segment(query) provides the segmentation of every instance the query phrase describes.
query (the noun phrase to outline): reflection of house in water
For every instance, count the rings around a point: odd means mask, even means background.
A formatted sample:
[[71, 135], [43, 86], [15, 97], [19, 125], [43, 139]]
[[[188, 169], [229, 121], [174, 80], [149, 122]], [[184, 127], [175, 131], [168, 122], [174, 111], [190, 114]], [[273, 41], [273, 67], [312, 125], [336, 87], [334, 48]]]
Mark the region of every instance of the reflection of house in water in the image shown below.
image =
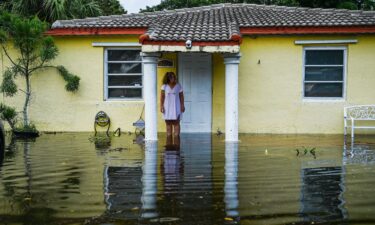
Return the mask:
[[345, 194], [346, 206], [348, 209], [351, 221], [365, 221], [369, 224], [374, 224], [375, 218], [375, 206], [374, 201], [375, 197], [374, 190], [374, 182], [375, 172], [374, 168], [375, 162], [375, 145], [373, 136], [363, 136], [356, 139], [354, 143], [353, 141], [348, 145], [344, 144], [344, 150], [343, 163], [347, 172], [345, 179], [345, 186], [347, 190]]
[[142, 206], [141, 198], [142, 194], [142, 167], [106, 167], [104, 172], [105, 192], [105, 201], [107, 205], [107, 209], [106, 214], [111, 217], [115, 218], [130, 219], [138, 219], [139, 215], [139, 210]]
[[344, 179], [343, 175], [344, 171], [343, 167], [340, 166], [336, 167], [328, 167], [308, 168], [302, 169], [302, 173], [301, 203], [301, 209], [300, 214], [304, 221], [309, 222], [313, 221], [316, 222], [326, 222], [341, 221], [347, 217], [347, 212], [344, 206], [345, 202], [343, 198], [344, 186]]
[[[107, 205], [106, 215], [111, 218], [155, 222], [176, 222], [176, 224], [216, 224], [214, 221], [222, 220], [225, 216], [225, 211], [218, 211], [216, 207], [223, 204], [222, 188], [219, 184], [216, 188], [220, 190], [219, 194], [215, 199], [212, 171], [213, 164], [212, 159], [211, 138], [211, 134], [200, 134], [196, 135], [184, 134], [179, 146], [175, 145], [167, 147], [158, 154], [158, 147], [157, 143], [146, 143], [144, 160], [142, 166], [124, 167], [106, 167], [104, 173], [105, 197], [105, 201]], [[228, 204], [233, 197], [229, 196]], [[160, 162], [157, 157], [161, 157]], [[234, 184], [237, 180], [233, 180]]]
[[211, 144], [211, 134], [185, 134], [181, 140], [181, 146], [180, 150], [175, 149], [165, 150], [162, 154], [162, 163], [161, 168], [163, 187], [163, 198], [158, 203], [158, 211], [162, 217], [172, 217], [180, 220], [179, 224], [211, 224], [215, 220], [213, 198]]

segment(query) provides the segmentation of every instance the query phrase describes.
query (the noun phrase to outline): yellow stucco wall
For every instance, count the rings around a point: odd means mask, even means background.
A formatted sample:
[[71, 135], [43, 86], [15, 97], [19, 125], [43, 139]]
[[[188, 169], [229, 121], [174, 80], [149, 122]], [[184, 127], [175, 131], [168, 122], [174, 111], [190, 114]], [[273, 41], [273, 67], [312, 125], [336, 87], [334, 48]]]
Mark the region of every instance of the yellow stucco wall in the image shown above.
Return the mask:
[[[109, 38], [97, 37], [75, 37], [55, 38], [55, 42], [59, 49], [60, 54], [54, 62], [55, 66], [59, 64], [64, 65], [67, 69], [81, 78], [79, 91], [76, 93], [70, 93], [64, 90], [65, 83], [61, 77], [53, 69], [40, 72], [32, 77], [32, 84], [33, 96], [31, 101], [30, 114], [31, 121], [35, 123], [40, 130], [47, 131], [89, 131], [93, 130], [94, 120], [95, 115], [98, 111], [103, 110], [109, 115], [112, 121], [111, 131], [120, 126], [123, 130], [132, 130], [131, 124], [138, 119], [142, 109], [143, 101], [104, 101], [104, 90], [103, 65], [104, 51], [103, 47], [92, 47], [92, 42], [137, 42], [138, 38], [134, 36], [129, 37], [113, 37]], [[21, 112], [24, 96], [20, 91], [16, 98], [4, 98], [1, 100], [10, 105], [15, 105]], [[8, 62], [4, 59], [4, 63]]]
[[[115, 130], [119, 127], [124, 131], [134, 131], [132, 123], [139, 119], [144, 104], [143, 100], [135, 101], [104, 101], [104, 47], [92, 47], [92, 42], [138, 42], [138, 36], [129, 36], [127, 37], [59, 37], [55, 38], [55, 42], [59, 49], [60, 54], [53, 63], [55, 65], [64, 65], [67, 69], [81, 78], [79, 91], [75, 93], [70, 93], [65, 90], [65, 82], [57, 73], [54, 69], [42, 71], [32, 76], [32, 87], [33, 95], [30, 106], [30, 117], [32, 122], [36, 124], [39, 130], [44, 131], [89, 131], [93, 130], [94, 118], [97, 112], [101, 110], [105, 111], [110, 117], [112, 123], [111, 130]], [[22, 111], [24, 96], [21, 91], [14, 98], [7, 98], [1, 94], [0, 101], [17, 108], [17, 111]], [[162, 57], [174, 60], [175, 64], [174, 68], [158, 68], [158, 87], [161, 86], [163, 74], [168, 71], [172, 71], [176, 72], [177, 65], [176, 58], [176, 54], [170, 54], [164, 53]], [[1, 79], [4, 70], [9, 64], [8, 60], [3, 56], [2, 64], [0, 64]], [[160, 114], [159, 129], [165, 131], [165, 126]], [[18, 77], [17, 82], [21, 89], [24, 85], [24, 80]], [[158, 97], [160, 92], [159, 88]]]
[[[239, 131], [250, 133], [343, 133], [343, 106], [357, 104], [375, 104], [375, 68], [374, 64], [375, 58], [375, 36], [340, 37], [336, 36], [331, 37], [317, 36], [298, 36], [286, 37], [277, 36], [273, 37], [244, 38], [241, 48], [242, 56], [239, 71]], [[347, 68], [347, 99], [336, 102], [323, 101], [311, 102], [302, 99], [303, 66], [303, 46], [294, 44], [294, 40], [315, 40], [317, 39], [325, 40], [330, 39], [358, 39], [358, 44], [340, 45], [347, 46], [348, 59]]]
[[[241, 46], [241, 52], [242, 56], [239, 71], [239, 131], [245, 133], [342, 133], [343, 128], [342, 113], [344, 105], [361, 104], [373, 104], [375, 97], [375, 67], [373, 63], [375, 59], [375, 36], [367, 35], [359, 36], [299, 36], [245, 37]], [[63, 79], [53, 70], [47, 70], [43, 71], [32, 78], [33, 96], [30, 109], [30, 117], [40, 130], [49, 131], [93, 131], [93, 122], [95, 114], [102, 109], [112, 118], [112, 131], [119, 127], [123, 130], [134, 130], [132, 123], [138, 119], [143, 107], [143, 101], [104, 101], [104, 85], [103, 70], [104, 47], [92, 47], [92, 42], [138, 42], [138, 36], [114, 37], [59, 37], [54, 39], [61, 53], [53, 64], [61, 64], [65, 66], [72, 72], [82, 77], [80, 89], [76, 94], [65, 92]], [[294, 40], [307, 40], [318, 39], [357, 39], [359, 43], [346, 45], [348, 50], [347, 81], [346, 100], [331, 102], [310, 102], [302, 99], [302, 76], [303, 46], [294, 44]], [[223, 59], [220, 54], [213, 54], [213, 90], [212, 131], [219, 129], [224, 131], [225, 79]], [[166, 71], [177, 71], [177, 53], [163, 53], [162, 57], [174, 60], [175, 68], [158, 68], [158, 99], [160, 92], [161, 80]], [[0, 100], [7, 104], [15, 106], [21, 111], [24, 97], [21, 92], [14, 98], [7, 98], [1, 95]], [[165, 131], [165, 125], [159, 112], [158, 117], [159, 131]], [[0, 70], [1, 75], [8, 62], [4, 57]], [[21, 87], [24, 81], [19, 80]]]

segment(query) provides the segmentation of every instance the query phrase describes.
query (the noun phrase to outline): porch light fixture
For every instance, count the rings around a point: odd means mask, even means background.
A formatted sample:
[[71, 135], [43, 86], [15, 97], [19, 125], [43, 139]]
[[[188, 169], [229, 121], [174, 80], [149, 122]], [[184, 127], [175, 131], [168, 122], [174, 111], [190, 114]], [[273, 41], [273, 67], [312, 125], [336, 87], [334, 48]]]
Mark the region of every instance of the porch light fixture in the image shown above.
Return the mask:
[[187, 40], [185, 43], [187, 49], [191, 49], [192, 47], [192, 41], [191, 40]]

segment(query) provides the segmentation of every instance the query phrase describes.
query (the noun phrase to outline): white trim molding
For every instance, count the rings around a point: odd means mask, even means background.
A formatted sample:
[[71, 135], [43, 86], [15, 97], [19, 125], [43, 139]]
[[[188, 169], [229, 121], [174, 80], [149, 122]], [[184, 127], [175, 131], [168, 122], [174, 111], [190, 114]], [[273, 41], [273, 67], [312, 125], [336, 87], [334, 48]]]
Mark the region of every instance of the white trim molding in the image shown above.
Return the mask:
[[94, 47], [141, 47], [142, 45], [140, 43], [132, 42], [93, 42], [92, 45]]
[[297, 45], [316, 44], [354, 44], [358, 43], [358, 40], [352, 39], [348, 39], [350, 40], [296, 40], [295, 43]]

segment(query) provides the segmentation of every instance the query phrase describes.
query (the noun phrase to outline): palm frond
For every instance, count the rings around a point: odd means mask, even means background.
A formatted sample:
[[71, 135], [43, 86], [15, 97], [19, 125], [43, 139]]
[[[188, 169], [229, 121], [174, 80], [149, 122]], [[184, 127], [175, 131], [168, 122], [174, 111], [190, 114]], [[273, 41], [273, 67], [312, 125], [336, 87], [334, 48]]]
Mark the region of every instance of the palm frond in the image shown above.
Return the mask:
[[96, 1], [90, 0], [71, 0], [69, 6], [69, 10], [71, 14], [71, 18], [78, 18], [93, 17], [98, 16], [102, 14], [102, 11], [99, 5]]
[[68, 16], [69, 12], [66, 9], [70, 2], [69, 0], [44, 0], [43, 3], [43, 9], [48, 21], [53, 21], [61, 19], [69, 19], [70, 17]]
[[14, 0], [12, 1], [11, 2], [11, 12], [14, 13], [25, 16], [30, 16], [37, 15], [40, 11], [42, 8], [41, 9], [42, 0]]

